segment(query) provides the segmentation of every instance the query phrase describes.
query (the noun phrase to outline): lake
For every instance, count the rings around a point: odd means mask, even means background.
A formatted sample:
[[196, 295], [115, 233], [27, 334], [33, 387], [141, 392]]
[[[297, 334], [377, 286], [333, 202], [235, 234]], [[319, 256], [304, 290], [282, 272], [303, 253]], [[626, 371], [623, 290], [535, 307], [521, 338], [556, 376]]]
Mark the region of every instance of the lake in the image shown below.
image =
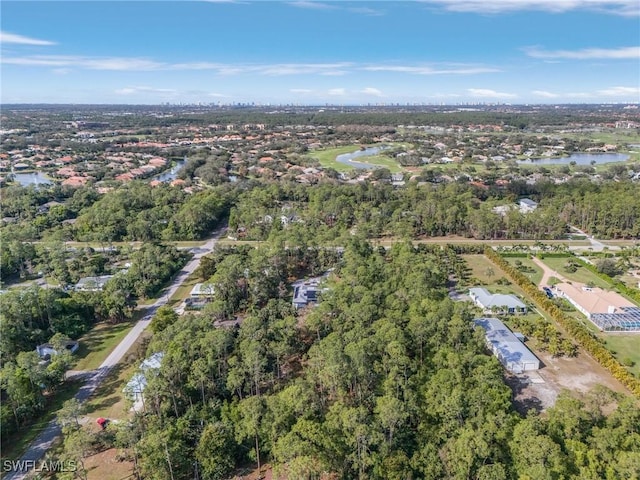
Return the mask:
[[151, 177], [150, 181], [156, 180], [162, 182], [166, 182], [170, 181], [175, 180], [179, 171], [183, 168], [186, 163], [186, 158], [185, 160], [177, 161], [175, 165], [171, 169]]
[[361, 162], [355, 161], [352, 159], [368, 156], [377, 155], [383, 150], [389, 147], [385, 146], [379, 147], [371, 147], [353, 152], [339, 155], [336, 157], [336, 161], [345, 165], [351, 166], [357, 169], [371, 169], [378, 168], [379, 165], [370, 164], [365, 162]]
[[574, 161], [578, 165], [591, 165], [592, 160], [597, 164], [602, 164], [618, 162], [622, 162], [628, 160], [630, 156], [628, 154], [614, 153], [573, 153], [569, 157], [555, 158], [539, 158], [527, 160], [522, 160], [518, 161], [519, 164], [540, 165], [567, 165]]
[[49, 177], [38, 171], [30, 173], [13, 173], [13, 180], [23, 186], [36, 185], [34, 186], [43, 185], [49, 185], [53, 183]]

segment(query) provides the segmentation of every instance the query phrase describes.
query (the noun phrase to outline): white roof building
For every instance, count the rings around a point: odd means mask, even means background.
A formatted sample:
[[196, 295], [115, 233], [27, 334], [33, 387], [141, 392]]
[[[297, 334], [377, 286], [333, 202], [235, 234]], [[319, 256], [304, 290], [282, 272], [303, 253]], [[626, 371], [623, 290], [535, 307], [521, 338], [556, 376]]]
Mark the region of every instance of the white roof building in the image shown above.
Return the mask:
[[206, 297], [214, 295], [215, 290], [213, 285], [208, 283], [196, 283], [192, 289], [190, 293], [190, 297]]
[[488, 346], [494, 354], [507, 370], [516, 373], [520, 373], [524, 371], [537, 370], [540, 368], [540, 361], [513, 332], [506, 327], [500, 320], [493, 318], [479, 318], [474, 320], [475, 325], [481, 327], [485, 330], [485, 336]]
[[[123, 391], [127, 396], [137, 404], [143, 401], [143, 393], [148, 382], [147, 375], [151, 372], [157, 372], [160, 368], [164, 352], [157, 352], [142, 362], [138, 370], [124, 388]], [[135, 405], [133, 409], [137, 409]]]
[[73, 289], [76, 291], [102, 291], [107, 281], [114, 277], [112, 275], [105, 275], [101, 276], [89, 277], [84, 277], [80, 279]]
[[527, 309], [526, 305], [516, 297], [510, 294], [492, 294], [483, 288], [476, 287], [469, 290], [469, 295], [476, 305], [482, 309], [484, 313], [489, 313], [493, 312], [513, 314], [518, 313], [526, 313]]
[[522, 198], [524, 199], [520, 199], [518, 204], [519, 208], [522, 213], [526, 213], [534, 211], [537, 207], [538, 203], [532, 200], [527, 198]]
[[[49, 343], [45, 343], [37, 346], [36, 349], [37, 352], [40, 357], [45, 360], [50, 358], [54, 355], [58, 354], [53, 345]], [[65, 349], [71, 353], [73, 353], [77, 351], [79, 347], [79, 342], [77, 341], [71, 340], [65, 343]]]

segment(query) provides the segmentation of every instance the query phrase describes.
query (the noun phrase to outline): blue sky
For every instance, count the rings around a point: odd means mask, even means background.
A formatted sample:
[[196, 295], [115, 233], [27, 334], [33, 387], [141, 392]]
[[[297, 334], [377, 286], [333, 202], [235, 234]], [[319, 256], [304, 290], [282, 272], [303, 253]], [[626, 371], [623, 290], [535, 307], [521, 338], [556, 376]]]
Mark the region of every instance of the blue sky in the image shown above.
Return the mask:
[[640, 101], [640, 2], [636, 0], [430, 0], [405, 2], [333, 1], [121, 1], [1, 1], [0, 61], [2, 78], [0, 96], [1, 103], [224, 103], [296, 104], [463, 103], [587, 103]]

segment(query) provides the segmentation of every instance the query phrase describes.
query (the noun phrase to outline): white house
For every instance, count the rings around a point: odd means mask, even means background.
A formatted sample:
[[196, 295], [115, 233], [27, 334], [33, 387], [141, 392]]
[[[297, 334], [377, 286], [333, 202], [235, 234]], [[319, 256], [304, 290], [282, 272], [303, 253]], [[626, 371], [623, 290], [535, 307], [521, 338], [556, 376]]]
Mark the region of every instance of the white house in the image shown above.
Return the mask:
[[532, 212], [537, 208], [538, 204], [538, 203], [532, 200], [527, 198], [522, 198], [524, 199], [520, 199], [518, 205], [521, 212], [522, 213], [528, 213]]
[[196, 283], [190, 293], [191, 298], [196, 298], [211, 297], [215, 292], [214, 286], [212, 284], [204, 283]]
[[[41, 359], [48, 360], [54, 355], [58, 354], [53, 345], [49, 343], [45, 343], [37, 346], [36, 350]], [[72, 353], [76, 352], [80, 346], [78, 341], [71, 340], [66, 342], [64, 346], [66, 350]]]
[[138, 370], [124, 388], [123, 393], [137, 405], [134, 405], [134, 409], [144, 401], [143, 396], [144, 389], [145, 389], [148, 382], [147, 377], [150, 374], [157, 372], [160, 368], [164, 352], [157, 352], [142, 362]]
[[482, 309], [484, 313], [493, 313], [491, 312], [513, 314], [517, 313], [522, 314], [526, 313], [527, 309], [526, 305], [513, 295], [509, 294], [491, 294], [486, 289], [477, 287], [469, 289], [469, 295], [476, 305]]
[[76, 291], [102, 291], [107, 281], [114, 277], [112, 275], [105, 275], [101, 276], [89, 277], [84, 277], [80, 279], [73, 289]]

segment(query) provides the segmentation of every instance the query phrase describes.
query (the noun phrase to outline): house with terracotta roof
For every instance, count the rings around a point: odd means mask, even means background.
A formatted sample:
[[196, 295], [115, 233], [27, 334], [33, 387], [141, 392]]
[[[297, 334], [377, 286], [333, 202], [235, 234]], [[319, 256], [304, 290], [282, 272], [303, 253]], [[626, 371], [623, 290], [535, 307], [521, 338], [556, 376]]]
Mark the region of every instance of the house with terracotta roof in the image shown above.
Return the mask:
[[88, 181], [93, 179], [93, 177], [72, 176], [62, 181], [62, 185], [77, 187], [85, 185]]
[[613, 331], [640, 331], [640, 307], [615, 292], [578, 283], [563, 282], [557, 284], [552, 288], [555, 294], [564, 298], [596, 325], [600, 330]]

